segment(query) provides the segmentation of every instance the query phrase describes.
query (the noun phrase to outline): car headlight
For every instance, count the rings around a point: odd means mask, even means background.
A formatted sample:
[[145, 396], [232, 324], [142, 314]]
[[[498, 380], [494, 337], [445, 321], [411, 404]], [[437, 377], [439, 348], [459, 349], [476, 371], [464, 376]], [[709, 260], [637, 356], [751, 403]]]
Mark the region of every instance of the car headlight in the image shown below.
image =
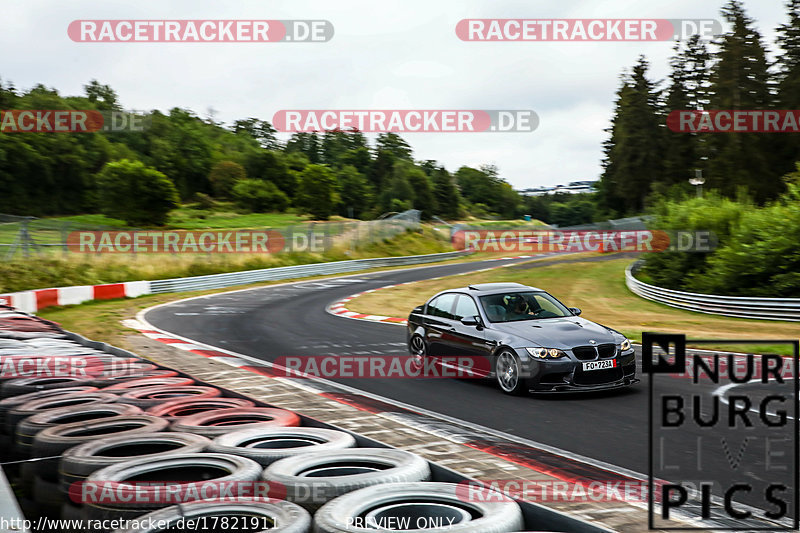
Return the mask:
[[561, 350], [553, 348], [548, 348], [541, 347], [537, 348], [525, 348], [526, 350], [531, 356], [542, 359], [549, 358], [560, 358], [566, 356], [565, 352]]
[[631, 348], [631, 344], [629, 340], [627, 338], [623, 340], [624, 341], [620, 344], [620, 348], [621, 352], [627, 351]]

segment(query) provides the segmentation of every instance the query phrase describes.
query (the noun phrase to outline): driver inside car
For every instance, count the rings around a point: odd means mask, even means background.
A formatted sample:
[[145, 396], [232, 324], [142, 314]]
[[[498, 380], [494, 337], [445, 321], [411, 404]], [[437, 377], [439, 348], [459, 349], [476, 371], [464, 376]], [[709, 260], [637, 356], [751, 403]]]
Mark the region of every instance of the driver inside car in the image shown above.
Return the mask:
[[535, 311], [531, 309], [526, 299], [519, 295], [511, 295], [506, 303], [507, 305], [507, 316], [514, 316], [522, 318], [536, 315]]

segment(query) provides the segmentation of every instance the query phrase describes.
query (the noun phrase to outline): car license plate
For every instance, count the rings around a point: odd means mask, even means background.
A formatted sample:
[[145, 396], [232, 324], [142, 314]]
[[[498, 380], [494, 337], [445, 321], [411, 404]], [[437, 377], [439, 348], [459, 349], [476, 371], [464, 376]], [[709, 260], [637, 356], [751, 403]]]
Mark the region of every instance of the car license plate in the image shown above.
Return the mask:
[[589, 362], [583, 362], [583, 370], [588, 371], [604, 369], [612, 368], [616, 367], [616, 359], [610, 359], [606, 360]]

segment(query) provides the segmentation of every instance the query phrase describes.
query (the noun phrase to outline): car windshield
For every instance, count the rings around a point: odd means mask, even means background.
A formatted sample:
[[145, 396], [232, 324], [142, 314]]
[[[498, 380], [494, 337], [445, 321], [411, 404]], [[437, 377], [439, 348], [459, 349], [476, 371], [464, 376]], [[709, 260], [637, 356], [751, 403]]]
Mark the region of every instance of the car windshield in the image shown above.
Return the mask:
[[492, 322], [507, 322], [571, 316], [571, 312], [548, 293], [544, 292], [528, 291], [524, 292], [511, 292], [487, 295], [478, 297], [488, 318]]

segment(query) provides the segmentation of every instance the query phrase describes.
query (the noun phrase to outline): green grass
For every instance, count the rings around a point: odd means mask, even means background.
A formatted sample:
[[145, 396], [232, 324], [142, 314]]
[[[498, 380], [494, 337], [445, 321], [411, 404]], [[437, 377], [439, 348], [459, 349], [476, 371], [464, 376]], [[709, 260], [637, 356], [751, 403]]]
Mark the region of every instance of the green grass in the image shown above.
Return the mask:
[[218, 207], [211, 209], [199, 209], [186, 206], [182, 206], [170, 212], [167, 224], [168, 229], [183, 229], [187, 230], [206, 229], [244, 229], [267, 228], [281, 228], [306, 222], [307, 217], [289, 213], [241, 213], [234, 210], [232, 205], [221, 203]]
[[[453, 276], [445, 279], [423, 281], [366, 294], [348, 302], [348, 309], [359, 313], [406, 317], [411, 309], [439, 291], [475, 283], [507, 281], [523, 283], [547, 290], [568, 306], [582, 308], [582, 316], [618, 330], [633, 340], [640, 341], [642, 332], [684, 333], [689, 339], [797, 339], [800, 326], [794, 322], [743, 319], [685, 311], [642, 299], [629, 291], [624, 283], [624, 272], [631, 259], [612, 259], [604, 261], [581, 260], [577, 262], [554, 264], [531, 269], [501, 268], [483, 272]], [[706, 345], [697, 344], [697, 348], [769, 352], [787, 355], [792, 353], [789, 345]]]

